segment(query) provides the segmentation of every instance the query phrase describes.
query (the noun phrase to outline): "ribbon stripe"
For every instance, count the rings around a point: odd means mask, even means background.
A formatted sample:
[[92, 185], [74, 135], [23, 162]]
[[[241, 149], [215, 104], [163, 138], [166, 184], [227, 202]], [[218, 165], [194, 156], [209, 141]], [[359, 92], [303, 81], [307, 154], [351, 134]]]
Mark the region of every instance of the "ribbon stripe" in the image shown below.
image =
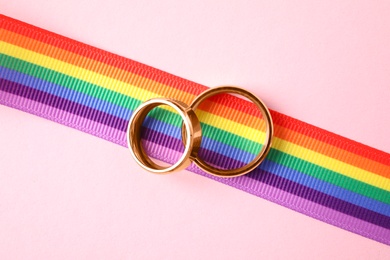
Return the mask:
[[[155, 97], [170, 97], [188, 103], [207, 88], [200, 85], [133, 61], [46, 31], [4, 16], [0, 16], [0, 103], [73, 127], [119, 144], [126, 146], [125, 132], [132, 111], [147, 99]], [[247, 175], [231, 179], [220, 179], [203, 173], [191, 166], [189, 170], [298, 211], [310, 216], [390, 245], [390, 155], [271, 110], [275, 125], [275, 140], [267, 159], [254, 171]], [[261, 143], [264, 139], [264, 132], [256, 129], [263, 129], [264, 123], [259, 112], [253, 104], [230, 95], [220, 95], [211, 98], [199, 107], [199, 116], [204, 134], [200, 155], [208, 162], [223, 168], [236, 168], [252, 160], [261, 147]], [[146, 149], [151, 156], [169, 163], [174, 162], [183, 150], [181, 139], [181, 118], [169, 109], [160, 108], [152, 111], [145, 120], [142, 138]]]
[[[44, 91], [43, 94], [31, 94], [31, 99], [36, 96], [41, 97], [41, 102], [57, 99], [53, 104], [59, 103], [64, 104], [64, 109], [72, 107], [74, 111], [73, 114], [81, 113], [85, 113], [84, 117], [100, 122], [122, 131], [126, 131], [127, 122], [114, 117], [113, 111], [118, 111], [121, 107], [116, 107], [104, 110], [104, 108], [110, 108], [110, 103], [98, 106], [102, 108], [95, 112], [91, 111], [86, 108], [80, 109], [74, 97], [82, 100], [81, 104], [88, 107], [95, 108], [102, 101], [94, 100], [80, 93], [69, 92], [65, 89], [57, 90], [58, 86], [53, 85], [43, 82], [34, 82], [38, 79], [22, 74], [17, 75], [14, 71], [3, 68], [0, 71], [2, 71], [4, 75], [3, 79], [14, 78], [21, 84]], [[242, 161], [247, 162], [254, 158], [253, 157], [237, 149], [227, 149], [230, 148], [222, 143], [207, 138], [207, 130], [202, 145], [202, 147], [209, 149], [213, 149], [224, 155], [232, 157], [234, 153], [236, 159], [243, 158]], [[332, 181], [335, 174], [322, 168], [311, 165], [302, 171], [309, 174], [312, 172], [317, 173], [325, 172], [325, 174], [318, 174], [317, 178], [325, 180]], [[302, 163], [297, 159], [295, 164], [293, 161], [295, 158], [286, 154], [287, 160], [280, 156], [279, 163], [287, 165], [290, 160], [290, 167], [301, 171], [303, 166], [307, 165], [307, 163]], [[353, 182], [349, 185], [346, 184], [350, 183], [349, 178], [339, 178], [334, 178], [340, 182], [335, 184], [350, 189], [357, 186], [362, 186], [362, 184], [358, 182]], [[179, 130], [172, 127], [164, 126], [163, 132], [180, 138], [178, 134]], [[46, 91], [49, 95], [55, 92], [59, 92], [57, 95], [63, 98], [67, 96], [69, 98], [59, 102], [56, 96], [52, 97], [45, 96]], [[158, 131], [158, 127], [163, 127], [155, 124], [147, 126]], [[126, 118], [130, 117], [131, 111], [129, 110], [123, 112]], [[140, 104], [140, 101], [129, 100], [129, 102], [136, 102], [135, 106], [128, 106], [134, 108]], [[387, 198], [386, 202], [390, 204], [390, 197], [383, 196], [376, 199]], [[161, 121], [163, 121], [161, 114], [155, 117]], [[66, 104], [70, 101], [76, 102], [76, 105]], [[8, 91], [15, 91], [22, 88], [12, 88]], [[363, 190], [370, 191], [370, 185]], [[277, 158], [277, 157], [269, 155], [270, 158]], [[211, 158], [211, 156], [204, 156], [204, 158]], [[93, 115], [97, 118], [88, 118]], [[173, 115], [168, 115], [168, 118], [172, 118]], [[33, 92], [27, 92], [25, 94], [35, 93]], [[364, 189], [357, 189], [357, 192]], [[171, 134], [176, 132], [176, 136]], [[367, 191], [367, 196], [371, 197]], [[288, 163], [282, 163], [284, 160]], [[229, 136], [228, 140], [232, 139]], [[371, 194], [377, 194], [376, 192]], [[59, 91], [65, 92], [61, 93]], [[311, 171], [310, 169], [315, 169]]]

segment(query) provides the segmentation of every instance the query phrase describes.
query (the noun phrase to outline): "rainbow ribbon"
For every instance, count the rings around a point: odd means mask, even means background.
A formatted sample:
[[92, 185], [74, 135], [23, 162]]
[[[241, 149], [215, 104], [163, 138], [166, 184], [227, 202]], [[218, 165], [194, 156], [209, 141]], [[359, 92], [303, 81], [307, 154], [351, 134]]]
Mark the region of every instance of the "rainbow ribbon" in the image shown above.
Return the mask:
[[[126, 147], [126, 128], [132, 111], [144, 101], [154, 97], [169, 97], [188, 103], [207, 88], [203, 86], [139, 63], [38, 28], [5, 16], [0, 15], [0, 103], [64, 124]], [[191, 165], [189, 170], [295, 210], [312, 217], [378, 241], [390, 245], [390, 155], [271, 110], [275, 128], [275, 137], [271, 151], [264, 162], [254, 171], [244, 176], [227, 179], [217, 178], [204, 173]], [[253, 104], [229, 95], [213, 97], [200, 108], [200, 117], [204, 136], [202, 142], [201, 156], [216, 165], [226, 168], [237, 167], [250, 161], [260, 149], [259, 141], [264, 134], [258, 128], [260, 114]], [[167, 109], [159, 109], [148, 117], [144, 125], [143, 137], [148, 154], [158, 159], [171, 163], [178, 159], [183, 148], [180, 134], [181, 118]]]

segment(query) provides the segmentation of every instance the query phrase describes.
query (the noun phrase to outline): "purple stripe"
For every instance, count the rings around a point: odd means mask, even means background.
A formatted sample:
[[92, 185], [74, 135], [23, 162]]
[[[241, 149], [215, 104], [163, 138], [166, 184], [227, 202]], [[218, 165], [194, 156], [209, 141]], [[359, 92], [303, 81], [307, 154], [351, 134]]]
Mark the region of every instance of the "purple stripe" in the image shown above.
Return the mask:
[[68, 100], [42, 91], [38, 90], [10, 81], [0, 78], [0, 90], [7, 92], [33, 100], [43, 104], [63, 110], [74, 114], [103, 124], [120, 130], [122, 131], [126, 131], [128, 121], [111, 115], [107, 113], [99, 111], [77, 103]]
[[[353, 204], [304, 186], [271, 173], [261, 169], [268, 163], [273, 163], [267, 160], [257, 169], [247, 176], [260, 183], [266, 183], [280, 189], [282, 189], [288, 192], [313, 201], [328, 207], [383, 227], [390, 229], [390, 218], [383, 215]], [[126, 120], [121, 119], [100, 111], [97, 111], [93, 109], [50, 94], [26, 87], [20, 84], [2, 79], [0, 79], [0, 89], [13, 94], [22, 96], [58, 109], [63, 110], [91, 120], [96, 121], [105, 125], [112, 125], [114, 128], [125, 131], [127, 124]], [[149, 129], [143, 132], [143, 137], [149, 140], [153, 140], [155, 143], [163, 145], [177, 151], [182, 151], [183, 147], [180, 141], [176, 139], [155, 131]], [[221, 166], [228, 166], [234, 168], [241, 166], [242, 162], [230, 158], [209, 150], [202, 149], [201, 154], [206, 155], [206, 158], [212, 158], [211, 163]]]
[[[204, 176], [234, 187], [302, 213], [312, 217], [353, 232], [378, 241], [390, 245], [390, 230], [364, 221], [310, 201], [274, 187], [266, 183], [254, 182], [251, 178], [244, 176], [238, 178], [224, 179], [218, 178], [201, 172], [196, 166], [192, 165], [187, 169]], [[126, 142], [125, 133], [118, 130], [99, 123], [47, 105], [25, 98], [8, 93], [0, 90], [0, 103], [33, 114], [37, 115], [80, 130], [121, 145], [126, 147]], [[181, 155], [178, 152], [156, 144], [152, 142], [145, 141], [146, 145], [145, 149], [157, 159], [172, 163]], [[150, 132], [148, 135], [153, 135], [155, 139], [158, 136]], [[165, 157], [169, 154], [169, 158]]]
[[[271, 173], [259, 170], [249, 175], [245, 176], [253, 179], [260, 183], [264, 183], [296, 195], [322, 204], [328, 207], [357, 217], [377, 225], [390, 228], [390, 219], [380, 214], [333, 197], [282, 178]], [[0, 79], [0, 88], [7, 92], [22, 96], [37, 101], [40, 105], [44, 104], [50, 107], [57, 107], [56, 115], [61, 111], [65, 111], [70, 113], [65, 117], [64, 122], [69, 121], [71, 117], [74, 123], [83, 118], [87, 118], [90, 122], [86, 125], [90, 127], [98, 122], [105, 127], [109, 125], [113, 125], [115, 129], [126, 129], [127, 121], [110, 115], [58, 97], [40, 91], [25, 87], [16, 83]], [[146, 138], [175, 150], [182, 151], [183, 147], [180, 141], [152, 130], [148, 130], [143, 132]], [[212, 151], [203, 150], [205, 157], [215, 159], [214, 163], [218, 165], [230, 165], [237, 168], [242, 162], [220, 155]], [[105, 138], [101, 134], [93, 134]], [[76, 129], [78, 124], [73, 124]], [[235, 181], [239, 182], [240, 178]], [[81, 128], [89, 128], [84, 126]], [[106, 137], [105, 139], [111, 140]]]
[[[331, 196], [281, 177], [265, 170], [266, 169], [275, 168], [268, 166], [274, 163], [266, 159], [260, 166], [253, 171], [245, 175], [245, 179], [250, 178], [252, 183], [254, 180], [255, 182], [264, 183], [298, 196], [312, 201], [341, 212], [361, 219], [374, 224], [390, 229], [390, 218], [384, 215]], [[161, 133], [148, 129], [144, 133], [143, 138], [150, 140], [155, 140], [156, 144], [165, 146], [168, 145], [160, 140], [168, 140], [169, 147], [172, 149], [180, 152], [182, 148], [182, 144], [176, 141], [172, 138]], [[214, 158], [213, 162], [218, 166], [222, 167], [225, 165], [237, 166], [243, 163], [240, 162], [212, 151], [207, 151], [209, 158]], [[238, 182], [242, 177], [236, 177]], [[288, 167], [283, 170], [289, 171]]]
[[[236, 178], [218, 178], [200, 171], [193, 163], [187, 170], [194, 172], [217, 181], [234, 187], [257, 196], [284, 206], [309, 216], [364, 236], [390, 245], [390, 230], [367, 222], [349, 215], [340, 212], [321, 205], [311, 201], [277, 188], [265, 183], [256, 183], [255, 187], [250, 187], [254, 180], [244, 175], [239, 180]], [[172, 164], [181, 156], [181, 153], [162, 146], [149, 141], [145, 141], [145, 150], [155, 158]], [[169, 160], [164, 156], [169, 154]]]
[[103, 124], [57, 108], [49, 106], [39, 102], [0, 90], [0, 103], [5, 105], [11, 107], [36, 115], [67, 126], [71, 127], [98, 137], [107, 140], [125, 147], [127, 147], [125, 132], [119, 130]]

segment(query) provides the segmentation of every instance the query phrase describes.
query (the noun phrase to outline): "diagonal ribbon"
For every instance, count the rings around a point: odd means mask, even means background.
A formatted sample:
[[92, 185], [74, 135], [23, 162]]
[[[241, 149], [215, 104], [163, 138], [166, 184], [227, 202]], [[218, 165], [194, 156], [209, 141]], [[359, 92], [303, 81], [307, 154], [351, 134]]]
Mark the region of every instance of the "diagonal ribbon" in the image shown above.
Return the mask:
[[[132, 111], [144, 101], [156, 97], [168, 97], [189, 103], [207, 87], [200, 85], [145, 65], [58, 35], [8, 17], [0, 15], [0, 103], [80, 130], [126, 147], [126, 129]], [[320, 220], [378, 241], [390, 245], [390, 154], [372, 148], [271, 110], [275, 128], [275, 136], [272, 148], [265, 161], [254, 171], [244, 176], [228, 179], [222, 179], [205, 174], [195, 167], [190, 165], [189, 170], [300, 212]], [[204, 136], [200, 153], [208, 162], [223, 168], [238, 167], [252, 160], [261, 147], [265, 132], [257, 130], [264, 125], [260, 113], [253, 104], [231, 95], [220, 95], [212, 98], [201, 107], [199, 113]], [[173, 163], [179, 158], [183, 149], [180, 131], [181, 117], [166, 108], [152, 110], [144, 124], [143, 141], [149, 155], [166, 162]]]

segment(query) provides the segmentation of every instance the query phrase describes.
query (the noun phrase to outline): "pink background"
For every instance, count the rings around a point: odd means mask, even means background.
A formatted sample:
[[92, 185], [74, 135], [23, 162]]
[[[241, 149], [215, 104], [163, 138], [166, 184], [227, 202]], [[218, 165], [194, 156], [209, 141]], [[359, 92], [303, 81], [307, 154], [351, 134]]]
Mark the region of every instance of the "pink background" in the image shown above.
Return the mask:
[[[143, 171], [135, 163], [126, 149], [83, 133], [19, 111], [0, 106], [0, 259], [275, 259], [390, 259], [390, 247], [332, 226], [232, 188], [185, 171], [167, 176], [156, 176]], [[132, 1], [108, 0], [88, 1], [0, 0], [1, 13], [139, 61], [208, 86], [230, 84], [242, 86], [256, 93], [273, 109], [390, 153], [390, 139], [388, 135], [390, 124], [390, 1], [225, 1]]]

